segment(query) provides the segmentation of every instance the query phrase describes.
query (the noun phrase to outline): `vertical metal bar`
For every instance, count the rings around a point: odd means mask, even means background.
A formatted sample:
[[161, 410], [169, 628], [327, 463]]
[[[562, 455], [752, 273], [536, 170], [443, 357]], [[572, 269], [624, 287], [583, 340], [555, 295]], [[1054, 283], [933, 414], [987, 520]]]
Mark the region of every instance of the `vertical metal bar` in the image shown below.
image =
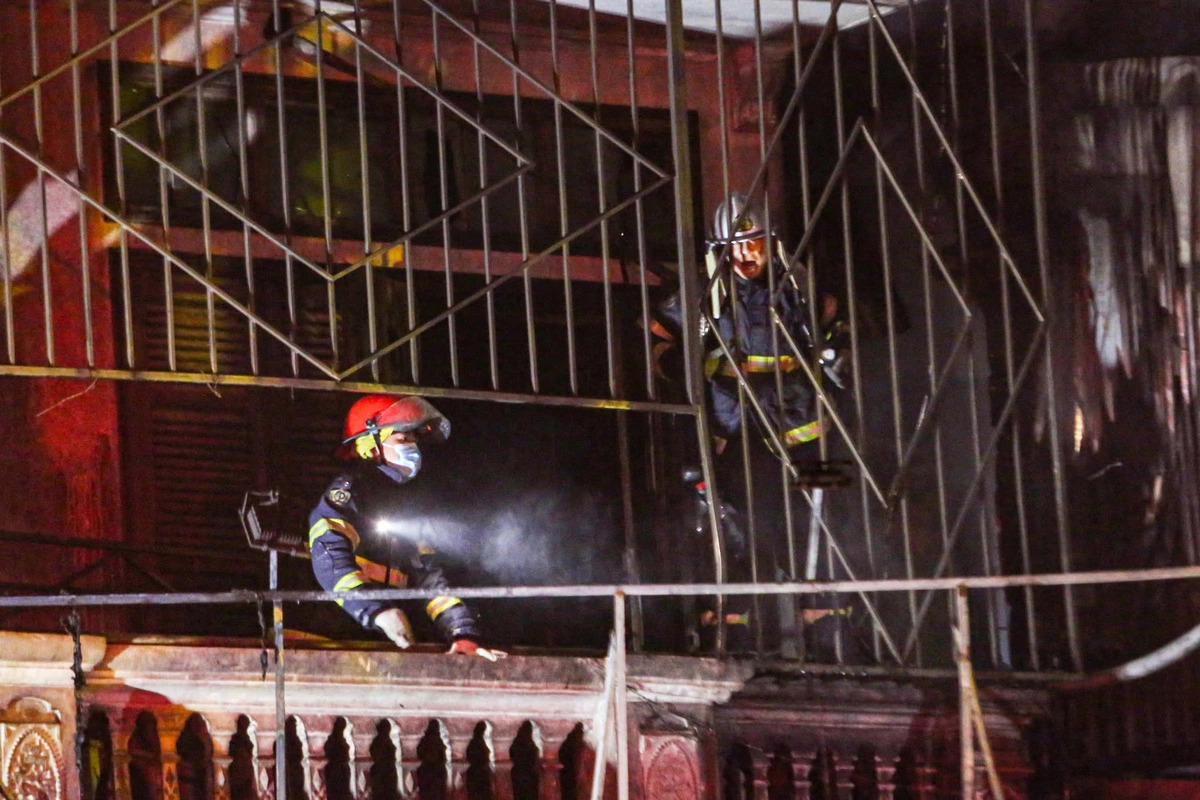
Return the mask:
[[[81, 187], [86, 187], [86, 165], [83, 138], [82, 95], [79, 58], [79, 33], [78, 0], [71, 0], [69, 8], [71, 53], [73, 62], [71, 70], [73, 127], [77, 178]], [[90, 274], [90, 245], [88, 237], [88, 207], [80, 196], [77, 200], [77, 213], [79, 224], [81, 289], [86, 362], [89, 367], [95, 367], [95, 344], [92, 320], [93, 314]]]
[[[122, 303], [122, 317], [126, 365], [130, 368], [135, 367], [132, 310], [132, 296], [128, 250], [128, 232], [122, 225], [119, 230], [119, 242]], [[110, 44], [109, 64], [111, 84], [110, 89], [110, 100], [114, 122], [121, 117], [119, 62], [119, 50], [116, 36]], [[114, 139], [114, 167], [118, 199], [118, 209], [124, 219], [127, 210], [127, 200], [124, 169], [123, 146], [119, 141]], [[116, 0], [109, 0], [108, 9], [110, 35], [117, 31]], [[0, 148], [0, 186], [3, 182], [3, 150]], [[154, 37], [155, 51], [157, 52], [157, 36]], [[9, 341], [11, 350], [13, 338], [10, 332]]]
[[[162, 270], [168, 362], [169, 370], [177, 370], [177, 348], [172, 264], [165, 257], [162, 262]], [[170, 173], [160, 164], [158, 171], [158, 182], [162, 233], [164, 242], [170, 243], [171, 218]], [[161, 100], [164, 94], [162, 63], [162, 33], [161, 16], [156, 16], [153, 20], [155, 100]], [[158, 154], [161, 162], [168, 162], [166, 122], [164, 108], [159, 104], [155, 110], [155, 123], [158, 136]], [[123, 143], [117, 142], [117, 148], [123, 147]]]
[[[654, 376], [654, 366], [647, 264], [643, 200], [639, 197], [635, 202], [635, 231], [638, 256], [638, 273], [641, 309], [642, 339], [646, 393], [651, 400], [658, 399], [658, 389]], [[631, 121], [631, 146], [636, 149], [640, 143], [640, 118], [638, 106], [637, 79], [638, 72], [635, 60], [634, 9], [633, 0], [627, 0], [626, 25], [630, 115]], [[634, 193], [640, 192], [642, 166], [631, 160]], [[622, 260], [626, 254], [622, 251]]]
[[[205, 189], [210, 189], [209, 180], [206, 115], [203, 89], [198, 89], [195, 93], [197, 124], [198, 150], [200, 162], [200, 180]], [[201, 210], [205, 263], [205, 276], [210, 281], [214, 280], [211, 234], [211, 207], [207, 196], [201, 192]], [[213, 373], [218, 372], [216, 340], [215, 305], [215, 297], [211, 289], [205, 289], [207, 332], [210, 368]], [[193, 0], [193, 27], [195, 42], [194, 69], [197, 78], [203, 73], [203, 46], [199, 0]]]
[[[633, 490], [633, 480], [630, 453], [629, 413], [622, 410], [616, 412], [621, 485], [622, 489], [622, 524], [624, 543], [624, 566], [625, 580], [631, 583], [641, 583], [641, 577], [637, 548]], [[635, 595], [630, 611], [630, 622], [632, 630], [632, 639], [635, 652], [640, 652], [644, 645], [644, 630], [642, 614], [642, 598]]]
[[[612, 286], [609, 265], [609, 250], [608, 223], [606, 218], [600, 221], [601, 263], [605, 321], [606, 361], [610, 397], [617, 396], [617, 354], [614, 344], [614, 324]], [[590, 66], [593, 101], [593, 115], [598, 126], [601, 122], [602, 110], [597, 53], [597, 37], [595, 0], [589, 0], [588, 13]], [[601, 215], [605, 214], [607, 202], [605, 180], [603, 139], [597, 127], [594, 134], [598, 204], [598, 210]], [[635, 162], [634, 166], [635, 172], [638, 166]]]
[[[522, 275], [531, 390], [538, 393], [540, 387], [531, 275], [529, 270], [524, 270]], [[522, 263], [528, 259], [530, 250], [526, 196], [525, 176], [523, 172], [517, 179], [518, 205]], [[519, 72], [512, 70], [512, 82], [514, 113], [514, 123], [518, 138], [518, 144], [522, 143], [521, 137], [523, 123]], [[520, 53], [518, 27], [517, 0], [510, 0], [510, 37], [514, 64], [520, 65]]]
[[5, 148], [0, 145], [0, 235], [4, 239], [0, 245], [0, 255], [3, 259], [3, 300], [5, 319], [5, 338], [7, 359], [10, 364], [16, 364], [15, 326], [13, 312], [12, 271], [10, 267], [12, 263], [10, 252], [10, 228], [8, 223], [7, 184]]
[[[675, 220], [683, 326], [682, 334], [687, 392], [695, 416], [701, 465], [710, 498], [719, 496], [713, 468], [710, 431], [704, 405], [704, 390], [702, 368], [702, 343], [699, 336], [700, 288], [696, 267], [692, 174], [689, 153], [690, 132], [687, 114], [686, 80], [682, 17], [682, 0], [664, 0], [666, 25], [669, 98], [674, 168]], [[715, 502], [708, 502], [709, 520], [713, 549], [715, 582], [722, 583], [726, 580], [724, 551]], [[717, 644], [718, 653], [724, 649], [724, 629], [723, 596], [717, 596]]]
[[[408, 142], [407, 112], [403, 79], [397, 75], [396, 91], [397, 95], [401, 202], [402, 210], [402, 228], [407, 233], [411, 228], [411, 198], [409, 188]], [[413, 330], [417, 325], [413, 260], [411, 252], [412, 240], [406, 239], [404, 245], [406, 308], [406, 319], [409, 330]], [[393, 30], [396, 65], [403, 65], [403, 31], [401, 23], [400, 0], [393, 0]], [[409, 342], [410, 372], [414, 384], [420, 383], [419, 342], [416, 337]]]
[[[1048, 235], [1046, 220], [1044, 174], [1042, 165], [1039, 66], [1034, 30], [1033, 0], [1024, 0], [1024, 15], [1030, 134], [1031, 172], [1037, 257], [1046, 314], [1052, 314], [1054, 307], [1050, 273]], [[1066, 487], [1057, 406], [1057, 378], [1054, 360], [1054, 336], [1050, 332], [1044, 343], [1045, 373], [1049, 438], [1051, 452], [1057, 534], [1062, 572], [1071, 572], [1070, 530], [1067, 507]], [[1065, 585], [1063, 591], [1069, 647], [1073, 669], [1083, 671], [1083, 661], [1079, 641], [1073, 587]]]
[[[883, 272], [889, 372], [892, 405], [893, 437], [898, 468], [903, 462], [904, 445], [902, 440], [903, 418], [900, 400], [899, 371], [896, 336], [893, 277], [890, 260], [890, 239], [888, 229], [885, 195], [880, 165], [877, 158], [875, 166], [877, 206], [881, 252], [881, 264]], [[907, 495], [899, 497], [899, 506], [906, 578], [914, 578], [914, 569]], [[916, 598], [914, 592], [907, 592], [911, 623], [915, 628], [917, 624]], [[918, 645], [916, 655], [919, 664], [921, 659], [921, 650]], [[927, 319], [927, 325], [931, 325], [931, 320]], [[835, 55], [837, 43], [835, 38]]]
[[[477, 131], [477, 145], [479, 168], [478, 173], [480, 190], [488, 183], [488, 167], [485, 138], [483, 133], [484, 111], [484, 95], [482, 86], [479, 45], [477, 40], [472, 42], [474, 79], [476, 88], [476, 118], [480, 126]], [[486, 307], [488, 330], [488, 348], [492, 389], [498, 390], [500, 385], [498, 344], [496, 328], [495, 299], [495, 292], [489, 292], [486, 297]], [[485, 194], [480, 201], [481, 214], [483, 263], [485, 283], [490, 283], [492, 277], [489, 196]], [[473, 23], [476, 36], [481, 37], [479, 4], [478, 0], [473, 0]]]
[[[895, 313], [892, 294], [892, 279], [889, 258], [890, 251], [884, 193], [878, 159], [876, 159], [876, 193], [884, 285], [890, 377], [892, 392], [894, 439], [898, 459], [902, 459], [903, 448], [901, 440], [902, 420], [899, 403], [898, 370], [895, 337]], [[847, 184], [843, 179], [840, 188], [845, 273], [850, 317], [853, 376], [860, 429], [862, 425], [861, 376], [858, 355], [855, 281], [854, 277], [849, 192]], [[836, 32], [833, 37], [831, 57], [833, 70], [836, 130], [840, 155], [844, 155], [846, 146], [844, 100], [844, 87], [841, 64], [841, 36]], [[913, 569], [907, 499], [902, 497], [900, 501], [901, 522], [905, 554], [906, 576], [913, 577]], [[908, 595], [911, 621], [916, 624], [916, 595], [910, 591]], [[923, 656], [918, 646], [916, 656], [918, 666]]]
[[[0, 239], [0, 255], [3, 259], [3, 300], [5, 320], [5, 338], [7, 359], [10, 364], [16, 364], [15, 323], [13, 314], [12, 269], [12, 261], [10, 251], [10, 228], [8, 218], [7, 183], [6, 149], [0, 145]], [[3, 125], [3, 109], [0, 107], [0, 125]], [[0, 72], [0, 92], [2, 92], [2, 72]]]
[[[449, 182], [445, 122], [442, 103], [435, 103], [435, 120], [438, 142], [440, 200], [443, 212], [449, 208]], [[442, 253], [446, 307], [450, 309], [454, 304], [455, 293], [450, 259], [451, 243], [450, 219], [448, 215], [441, 220], [442, 240]], [[438, 92], [443, 91], [443, 79], [438, 14], [431, 12], [431, 29], [435, 86]], [[459, 386], [459, 367], [457, 347], [457, 332], [456, 315], [450, 314], [447, 318], [448, 345], [452, 385]]]
[[[240, 3], [235, 3], [233, 35], [235, 96], [237, 118], [238, 162], [240, 185], [239, 207], [245, 216], [249, 217], [249, 184], [247, 147], [249, 134], [246, 125], [246, 110], [243, 63], [239, 60], [242, 53], [241, 33], [243, 8]], [[251, 230], [247, 221], [242, 222], [242, 246], [247, 286], [246, 304], [251, 311], [257, 313], [257, 295], [255, 287], [254, 259], [251, 248]], [[255, 375], [259, 375], [258, 328], [254, 321], [248, 320], [248, 350], [251, 372]]]
[[[760, 164], [765, 164], [771, 154], [767, 144], [766, 103], [763, 58], [762, 12], [759, 0], [754, 1], [754, 43], [756, 78], [756, 96], [758, 107], [758, 136]], [[796, 576], [796, 556], [797, 552], [795, 520], [790, 497], [791, 458], [786, 449], [778, 455], [782, 463], [779, 475], [780, 491], [785, 507], [785, 544], [787, 551], [788, 580], [794, 580]], [[769, 297], [777, 297], [776, 253], [780, 250], [772, 221], [769, 186], [764, 182], [764, 225], [766, 233], [765, 251], [768, 267], [766, 271]], [[786, 441], [786, 417], [783, 406], [784, 393], [778, 328], [772, 324], [770, 328], [771, 353], [774, 359], [772, 374], [779, 406], [776, 427], [781, 441]], [[787, 620], [780, 620], [782, 634], [788, 630], [796, 631], [797, 603], [794, 597], [780, 598], [779, 609]], [[758, 582], [756, 535], [750, 540], [754, 549], [753, 581]], [[809, 505], [810, 523], [820, 511], [810, 501]], [[755, 632], [760, 646], [762, 637], [761, 626], [756, 624]], [[759, 617], [759, 598], [754, 596], [755, 618]], [[747, 438], [743, 414], [742, 429], [744, 442]], [[745, 404], [739, 402], [739, 408], [744, 412]], [[784, 264], [786, 270], [790, 265]]]
[[[920, 253], [929, 390], [925, 400], [926, 404], [932, 403], [939, 395], [937, 373], [937, 348], [935, 339], [930, 249], [922, 243]], [[923, 212], [927, 207], [927, 201], [930, 195], [925, 164], [925, 151], [921, 125], [920, 111], [915, 91], [911, 95], [911, 108], [913, 129], [914, 157], [918, 187], [918, 207]], [[949, 542], [945, 472], [945, 461], [940, 425], [934, 423], [932, 432], [936, 473], [939, 525], [944, 551]], [[916, 63], [918, 50], [917, 29], [913, 19], [913, 3], [909, 0], [911, 53], [912, 63]], [[947, 595], [948, 613], [954, 614], [954, 598]], [[870, 26], [872, 43], [877, 39], [876, 26]], [[927, 405], [922, 410], [922, 414], [933, 413]], [[877, 161], [876, 172], [879, 179], [880, 167]]]
[[[751, 465], [750, 437], [748, 433], [747, 405], [744, 386], [739, 382], [738, 387], [738, 408], [740, 420], [739, 428], [743, 470], [742, 480], [744, 485], [747, 545], [749, 552], [750, 582], [759, 583], [760, 575], [756, 497]], [[761, 599], [756, 595], [751, 597], [756, 650], [761, 652], [763, 645], [763, 633], [761, 623]], [[709, 495], [710, 504], [721, 502], [721, 498], [710, 490]], [[729, 312], [736, 318], [738, 312], [737, 303], [730, 303]], [[734, 580], [741, 581], [745, 579], [745, 575], [737, 575]], [[794, 571], [788, 578], [794, 579]]]
[[[290, 176], [289, 153], [287, 137], [288, 131], [284, 82], [284, 51], [281, 45], [277, 50], [277, 60], [275, 72], [280, 170], [281, 208], [284, 227], [284, 240], [290, 249], [284, 253], [285, 280], [287, 295], [289, 338], [294, 340], [297, 327], [297, 312], [295, 270], [290, 250], [292, 243], [293, 227], [290, 194]], [[274, 30], [283, 31], [281, 0], [272, 0], [272, 18]], [[292, 374], [299, 375], [299, 356], [293, 348], [290, 352]]]
[[[333, 239], [332, 178], [330, 174], [327, 96], [324, 61], [326, 35], [325, 24], [326, 19], [322, 14], [315, 18], [317, 33], [315, 51], [318, 118], [318, 133], [321, 167], [321, 185], [323, 209], [323, 226], [325, 250], [325, 264], [332, 263]], [[333, 364], [340, 364], [335, 281], [326, 280], [328, 327]], [[317, 0], [317, 12], [321, 3]]]
[[714, 0], [714, 9], [716, 64], [716, 76], [720, 141], [722, 188], [722, 201], [729, 196], [731, 186], [729, 170], [730, 153], [725, 84], [724, 43], [722, 0]]
[[975, 798], [975, 758], [973, 732], [973, 719], [971, 698], [972, 686], [969, 640], [969, 614], [967, 589], [959, 586], [954, 595], [956, 612], [952, 638], [954, 646], [960, 694], [959, 699], [961, 791], [961, 798]]
[[[361, 46], [357, 40], [354, 45], [355, 58], [357, 114], [359, 141], [359, 160], [363, 229], [363, 256], [369, 255], [374, 248], [372, 233], [372, 199], [370, 185], [371, 168], [367, 128], [365, 91], [366, 83], [363, 66]], [[368, 349], [372, 354], [378, 349], [378, 327], [375, 294], [374, 267], [368, 263], [363, 271], [366, 297]], [[363, 38], [362, 21], [362, 10], [360, 0], [354, 0], [354, 28], [358, 39]], [[377, 382], [380, 378], [380, 360], [374, 360], [371, 365], [372, 376]]]
[[[577, 359], [574, 314], [573, 291], [570, 276], [570, 243], [562, 245], [562, 267], [568, 358], [568, 370], [571, 394], [578, 394]], [[566, 237], [569, 231], [569, 223], [563, 127], [561, 103], [556, 100], [554, 106], [554, 118], [556, 153], [556, 173], [559, 203], [560, 235]], [[557, 0], [549, 0], [549, 7], [551, 64], [554, 90], [557, 96], [562, 92], [558, 47]]]
[[[985, 59], [989, 123], [989, 138], [992, 161], [992, 176], [995, 210], [1000, 231], [1005, 230], [1005, 212], [1003, 174], [1001, 159], [995, 67], [995, 45], [992, 18], [991, 0], [983, 0]], [[1023, 469], [1020, 425], [1013, 424], [1010, 431], [1011, 439], [1015, 505], [1017, 513], [1018, 535], [1023, 574], [1030, 574], [1031, 568], [1023, 480]], [[1011, 299], [1002, 253], [997, 252], [997, 276], [1000, 286], [1006, 384], [1009, 394], [1013, 391], [1014, 358]], [[1024, 587], [1028, 641], [1032, 668], [1038, 670], [1039, 666], [1034, 595], [1031, 587]], [[998, 589], [996, 603], [1005, 603], [1006, 593]], [[998, 554], [995, 565], [1000, 572], [1004, 569]]]
[[[275, 69], [276, 124], [280, 141], [280, 204], [283, 215], [283, 241], [287, 243], [289, 250], [292, 245], [292, 188], [288, 152], [288, 128], [286, 95], [283, 88], [283, 50], [279, 49]], [[298, 309], [296, 305], [296, 290], [295, 267], [290, 252], [283, 252], [283, 273], [288, 295], [288, 325], [289, 337], [294, 339], [298, 320]], [[280, 9], [280, 0], [272, 0], [271, 12], [275, 22], [275, 30], [282, 30], [282, 13]], [[300, 358], [292, 349], [292, 375], [300, 375]]]
[[[42, 237], [40, 248], [42, 271], [43, 311], [45, 329], [46, 363], [51, 366], [55, 366], [55, 338], [53, 312], [52, 284], [49, 257], [49, 232], [44, 171], [39, 163], [37, 170], [37, 179]], [[32, 80], [37, 81], [40, 76], [40, 51], [38, 41], [38, 31], [37, 0], [30, 0], [30, 53]], [[37, 83], [33, 91], [33, 108], [35, 133], [37, 141], [37, 153], [40, 161], [45, 161], [44, 123], [41, 84]]]
[[[283, 609], [282, 602], [276, 599], [273, 603], [273, 627], [275, 658], [274, 683], [275, 697], [275, 774], [276, 800], [284, 800], [288, 797], [287, 786], [286, 730], [284, 643]], [[270, 587], [273, 592], [279, 589], [278, 551], [271, 549], [269, 566], [270, 572]]]
[[[958, 78], [956, 26], [954, 14], [954, 0], [946, 0], [946, 43], [952, 129], [951, 141], [956, 150], [955, 155], [961, 160], [961, 115]], [[976, 368], [978, 359], [973, 355], [968, 359], [967, 388], [969, 395], [969, 412], [971, 432], [972, 454], [976, 471], [981, 467], [981, 447]], [[960, 258], [965, 276], [964, 287], [969, 291], [971, 280], [971, 264], [968, 245], [964, 190], [961, 181], [955, 181], [955, 198]], [[981, 560], [985, 574], [996, 574], [991, 558], [990, 521], [987, 504], [981, 495], [979, 502], [979, 528]], [[999, 643], [996, 625], [996, 599], [994, 593], [986, 593], [989, 646], [992, 663], [996, 664], [999, 657]], [[974, 329], [973, 325], [970, 352], [974, 353]]]
[[[614, 629], [615, 647], [613, 671], [614, 675], [614, 695], [618, 774], [617, 775], [618, 800], [629, 800], [629, 747], [625, 624], [625, 592], [617, 591], [614, 595]], [[598, 761], [595, 769], [603, 771], [603, 763]]]
[[[847, 320], [849, 326], [851, 379], [855, 411], [855, 441], [865, 452], [868, 446], [865, 424], [866, 419], [859, 334], [857, 292], [853, 267], [852, 241], [848, 223], [848, 191], [843, 180], [841, 191], [841, 202], [843, 222], [844, 269], [846, 286]], [[838, 140], [839, 158], [844, 158], [846, 154], [839, 37], [835, 33], [831, 50], [835, 85], [835, 110]], [[876, 568], [872, 546], [871, 514], [866, 481], [860, 481], [860, 503], [869, 560], [873, 576]], [[875, 653], [880, 653], [880, 637], [877, 625], [872, 637]], [[814, 265], [810, 256], [810, 274]]]

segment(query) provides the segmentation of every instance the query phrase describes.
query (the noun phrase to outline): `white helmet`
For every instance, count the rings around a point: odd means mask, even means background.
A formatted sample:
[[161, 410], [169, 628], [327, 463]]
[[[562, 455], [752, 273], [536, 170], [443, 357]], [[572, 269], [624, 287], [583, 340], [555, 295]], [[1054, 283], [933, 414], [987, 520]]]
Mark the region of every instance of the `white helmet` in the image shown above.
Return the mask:
[[759, 238], [766, 236], [765, 215], [762, 205], [758, 200], [741, 193], [731, 193], [717, 208], [714, 215], [709, 244], [715, 246]]

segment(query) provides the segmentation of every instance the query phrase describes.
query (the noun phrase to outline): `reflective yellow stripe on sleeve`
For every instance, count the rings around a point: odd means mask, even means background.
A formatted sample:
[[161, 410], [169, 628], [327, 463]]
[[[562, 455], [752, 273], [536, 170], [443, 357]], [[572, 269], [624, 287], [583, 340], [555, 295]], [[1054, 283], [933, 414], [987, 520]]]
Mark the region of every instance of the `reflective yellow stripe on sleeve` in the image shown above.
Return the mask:
[[426, 605], [426, 610], [431, 620], [435, 620], [443, 613], [451, 607], [462, 604], [462, 600], [456, 597], [446, 596], [432, 598]]
[[[333, 591], [346, 591], [365, 584], [367, 580], [364, 574], [360, 571], [356, 570], [341, 577], [334, 585]], [[335, 601], [341, 607], [344, 603], [342, 598]]]
[[310, 549], [320, 536], [331, 531], [344, 536], [351, 542], [353, 549], [357, 550], [360, 542], [360, 537], [353, 525], [339, 518], [321, 518], [310, 528], [308, 536], [308, 545]]

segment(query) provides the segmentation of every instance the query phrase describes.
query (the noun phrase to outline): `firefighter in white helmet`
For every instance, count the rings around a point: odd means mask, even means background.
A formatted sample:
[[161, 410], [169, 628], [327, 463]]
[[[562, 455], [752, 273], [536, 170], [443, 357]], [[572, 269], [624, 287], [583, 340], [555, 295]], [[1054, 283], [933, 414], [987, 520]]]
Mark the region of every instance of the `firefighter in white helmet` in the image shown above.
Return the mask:
[[[771, 423], [789, 449], [817, 440], [825, 431], [817, 412], [816, 394], [783, 335], [772, 336], [772, 310], [779, 315], [782, 324], [806, 357], [816, 350], [824, 375], [836, 385], [841, 385], [841, 326], [833, 324], [838, 305], [832, 296], [823, 297], [819, 323], [823, 329], [813, 336], [811, 316], [804, 292], [788, 274], [782, 252], [770, 252], [775, 237], [769, 236], [761, 203], [743, 194], [733, 193], [715, 211], [709, 242], [708, 270], [710, 278], [725, 266], [731, 274], [728, 292], [719, 276], [712, 284], [712, 314], [717, 334], [725, 341], [735, 360], [730, 361], [718, 347], [710, 350], [705, 365], [718, 454], [728, 439], [740, 432], [742, 418], [738, 398], [738, 373], [743, 377]], [[677, 293], [659, 306], [659, 315], [651, 327], [660, 338], [674, 342], [682, 325], [682, 310]]]

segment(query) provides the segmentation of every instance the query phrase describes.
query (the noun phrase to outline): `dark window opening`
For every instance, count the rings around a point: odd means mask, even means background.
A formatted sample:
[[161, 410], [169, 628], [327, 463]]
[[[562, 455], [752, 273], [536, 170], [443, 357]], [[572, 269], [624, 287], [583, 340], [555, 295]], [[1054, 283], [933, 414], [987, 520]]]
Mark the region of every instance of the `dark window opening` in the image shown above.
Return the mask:
[[[495, 141], [417, 88], [405, 87], [400, 100], [394, 86], [362, 85], [365, 111], [360, 125], [357, 83], [326, 79], [324, 161], [316, 80], [287, 77], [281, 99], [276, 77], [243, 72], [242, 119], [233, 72], [215, 77], [125, 126], [126, 134], [219, 199], [275, 233], [324, 236], [327, 210], [333, 237], [389, 243], [408, 232], [425, 226], [415, 242], [481, 250], [484, 244], [483, 203], [477, 200], [451, 216], [444, 231], [436, 216], [516, 173], [518, 161]], [[520, 98], [520, 127], [512, 96], [443, 92], [443, 97], [534, 163], [524, 180], [524, 198], [515, 180], [487, 194], [488, 245], [496, 251], [522, 251], [521, 208], [525, 209], [529, 249], [538, 252], [589, 221], [635, 193], [635, 174], [644, 188], [656, 180], [654, 173], [601, 135], [598, 162], [597, 129], [570, 113], [557, 113], [552, 99]], [[165, 217], [173, 226], [202, 227], [203, 193], [127, 142], [120, 147], [127, 216], [147, 224], [165, 221], [160, 185], [166, 199]], [[99, 65], [105, 125], [128, 118], [197, 80], [191, 69], [162, 65], [163, 94], [156, 94], [153, 64], [121, 62], [117, 70], [119, 114], [112, 107], [113, 72], [106, 64]], [[636, 140], [628, 106], [600, 106], [593, 114], [603, 128], [669, 175], [673, 169], [669, 114], [665, 109], [639, 108]], [[669, 182], [641, 202], [648, 261], [676, 261], [673, 191]], [[633, 205], [609, 218], [606, 231], [610, 258], [639, 262], [636, 212]], [[106, 156], [106, 195], [110, 207], [120, 206], [115, 145], [111, 141]], [[601, 255], [601, 227], [597, 224], [570, 243], [573, 254]], [[210, 223], [216, 229], [241, 230], [238, 219], [209, 201]], [[562, 181], [566, 219], [561, 216], [558, 148], [569, 157], [570, 172]], [[368, 171], [365, 216], [362, 161], [364, 144]], [[698, 140], [693, 136], [691, 160], [698, 171]], [[697, 224], [702, 215], [697, 181]]]

